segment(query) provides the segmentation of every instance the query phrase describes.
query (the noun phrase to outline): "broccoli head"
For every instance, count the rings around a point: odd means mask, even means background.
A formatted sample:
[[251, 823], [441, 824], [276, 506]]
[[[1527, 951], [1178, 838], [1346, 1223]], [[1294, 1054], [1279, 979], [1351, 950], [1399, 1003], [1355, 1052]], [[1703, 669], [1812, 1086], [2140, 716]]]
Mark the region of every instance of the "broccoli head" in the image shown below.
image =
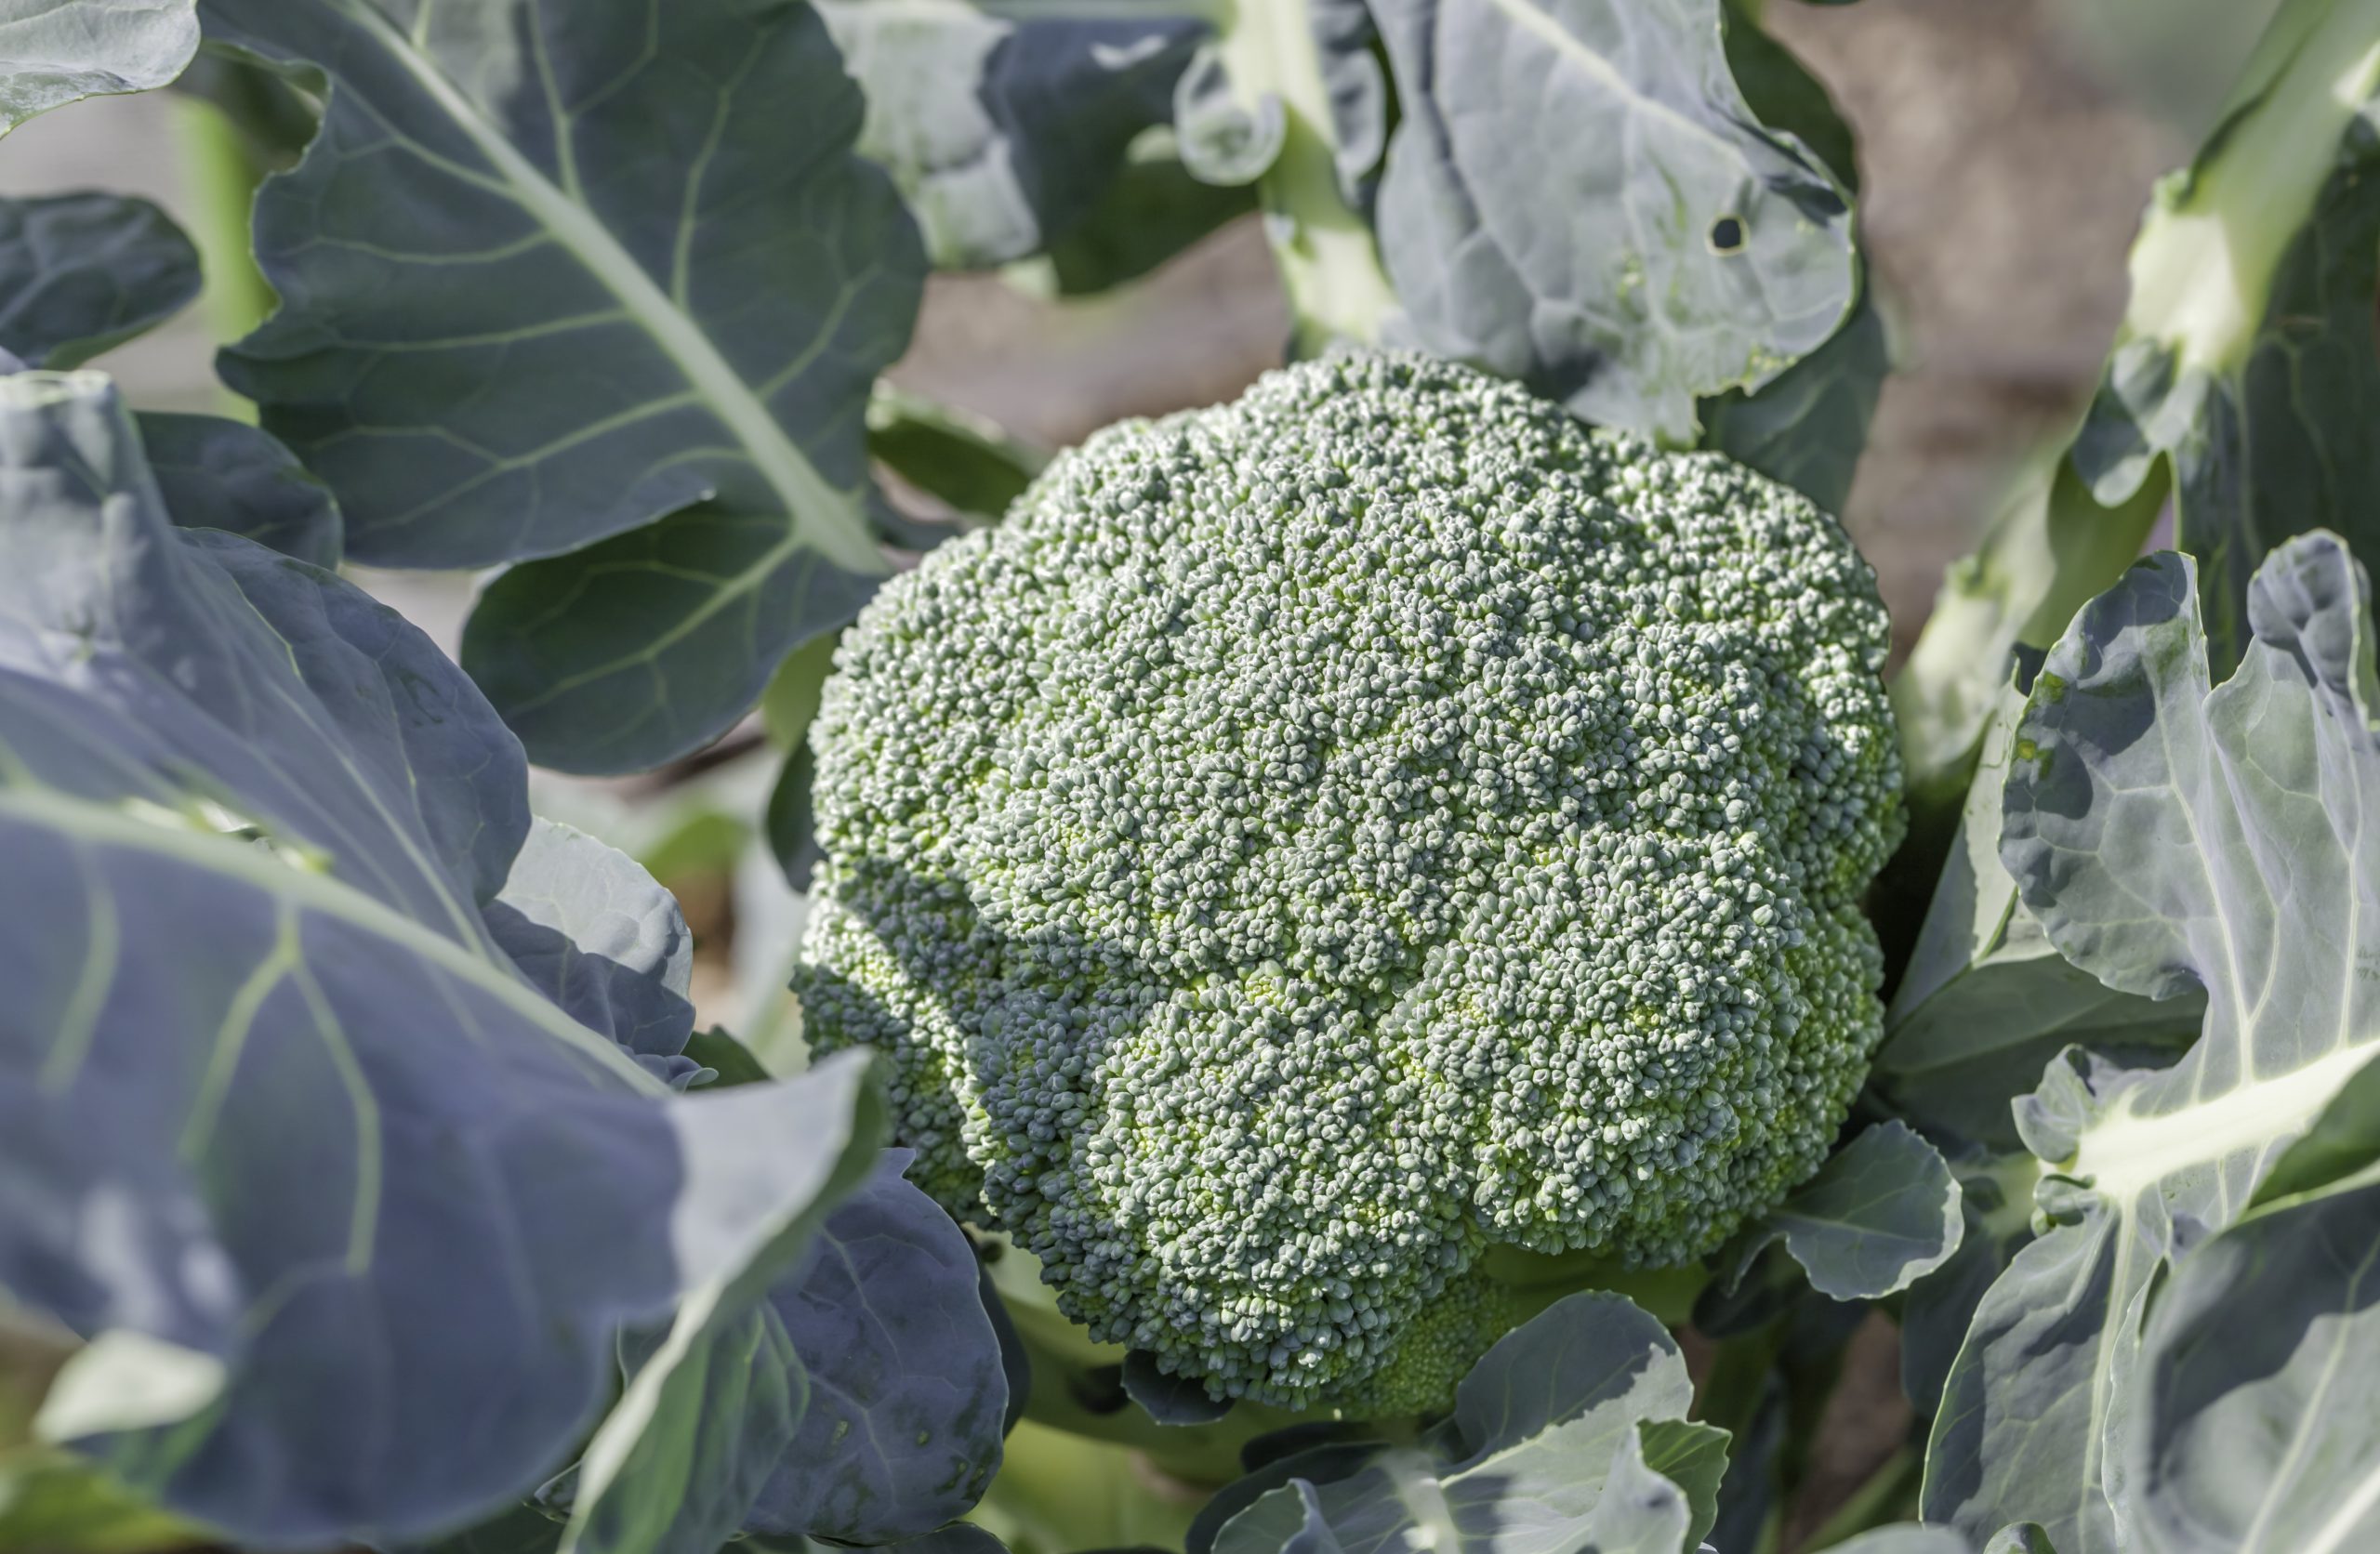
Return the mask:
[[816, 1047], [866, 1045], [890, 1054], [913, 1175], [961, 1217], [1004, 1228], [1041, 1260], [1062, 1311], [1225, 1398], [1402, 1410], [1438, 1403], [1514, 1314], [1475, 1271], [1488, 1247], [1603, 1254], [1637, 1267], [1695, 1259], [1816, 1168], [1880, 1035], [1878, 945], [1855, 902], [1898, 837], [1899, 760], [1880, 673], [1888, 630], [1870, 571], [1835, 522], [1790, 490], [1724, 459], [1590, 431], [1522, 389], [1418, 354], [1334, 356], [1269, 375], [1234, 404], [1109, 428], [1051, 465], [999, 527], [948, 544], [883, 589], [842, 641], [813, 733], [821, 872], [799, 991]]

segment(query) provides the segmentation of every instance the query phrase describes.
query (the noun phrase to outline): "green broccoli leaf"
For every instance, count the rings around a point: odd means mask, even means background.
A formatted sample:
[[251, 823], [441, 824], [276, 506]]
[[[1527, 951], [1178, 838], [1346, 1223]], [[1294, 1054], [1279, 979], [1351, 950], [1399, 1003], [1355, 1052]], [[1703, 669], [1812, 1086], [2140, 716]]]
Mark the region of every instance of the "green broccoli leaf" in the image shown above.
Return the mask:
[[168, 85], [190, 64], [201, 40], [193, 0], [0, 0], [0, 135], [43, 112], [88, 97], [142, 91]]
[[2155, 1548], [2192, 1554], [2339, 1554], [2380, 1542], [2380, 1418], [2368, 1405], [2380, 1378], [2380, 1062], [2364, 1064], [2259, 1186], [2252, 1213], [2185, 1256], [2152, 1297], [2136, 1367], [2140, 1395], [2124, 1442], [2134, 1526]]
[[1955, 805], [2016, 643], [2045, 646], [2136, 558], [2171, 494], [2181, 548], [2200, 558], [2212, 664], [2222, 673], [2243, 651], [2248, 578], [2268, 548], [2294, 532], [2328, 525], [2371, 559], [2373, 493], [2380, 490], [2380, 445], [2366, 434], [2380, 414], [2380, 352], [2369, 319], [2380, 270], [2380, 8], [2366, 0], [2293, 0], [2281, 8], [2231, 89], [2222, 118], [2192, 163], [2162, 185], [2132, 249], [2129, 308], [2099, 392], [2072, 434], [2045, 443], [2013, 487], [1973, 557], [1955, 567], [1894, 690], [1918, 813]]
[[971, 0], [823, 0], [819, 9], [867, 100], [858, 151], [888, 170], [920, 224], [932, 264], [945, 269], [989, 268], [1038, 253], [1088, 215], [1121, 173], [1131, 143], [1144, 129], [1171, 122], [1176, 83], [1211, 30], [1197, 15], [1131, 0], [1078, 7], [1047, 18], [1013, 17]]
[[997, 520], [1048, 461], [1048, 455], [1012, 438], [989, 419], [880, 384], [870, 401], [867, 413], [868, 452], [901, 480], [942, 502], [963, 518], [979, 523]]
[[139, 335], [180, 310], [198, 295], [202, 283], [198, 253], [190, 240], [163, 211], [145, 200], [99, 193], [71, 193], [39, 198], [0, 200], [0, 349], [34, 367], [73, 368]]
[[581, 1023], [610, 1037], [664, 1082], [682, 1084], [699, 1065], [682, 1055], [695, 1013], [687, 998], [694, 944], [678, 902], [633, 860], [571, 826], [535, 819], [499, 895], [484, 910], [491, 933], [536, 987]]
[[1871, 1299], [1898, 1292], [1940, 1266], [1956, 1252], [1964, 1230], [1961, 1186], [1936, 1148], [1899, 1121], [1871, 1126], [1827, 1160], [1813, 1177], [1739, 1237], [1727, 1258], [1734, 1280], [1740, 1280], [1761, 1250], [1779, 1241], [1807, 1274], [1812, 1287], [1837, 1300]]
[[2367, 561], [2380, 555], [2380, 527], [2371, 516], [2380, 487], [2380, 347], [2372, 328], [2373, 297], [2380, 280], [2380, 5], [2293, 0], [2268, 28], [2234, 91], [2230, 110], [2195, 163], [2162, 185], [2131, 253], [2132, 298], [2104, 384], [2075, 445], [2075, 462], [2100, 503], [2113, 507], [2136, 493], [2161, 460], [2170, 462], [2179, 547], [2199, 558], [2211, 664], [2227, 673], [2246, 645], [2248, 580], [2266, 553], [2287, 535], [2323, 526], [2345, 535]]
[[887, 1151], [868, 1182], [830, 1214], [800, 1276], [781, 1280], [767, 1298], [789, 1337], [810, 1395], [796, 1438], [778, 1458], [744, 1526], [770, 1536], [804, 1535], [854, 1545], [880, 1545], [925, 1535], [973, 1507], [1000, 1464], [1010, 1397], [1001, 1345], [984, 1301], [979, 1267], [969, 1241], [938, 1205], [903, 1178], [910, 1152]]
[[1830, 513], [1844, 511], [1884, 380], [1894, 366], [1888, 331], [1869, 290], [1863, 287], [1859, 302], [1836, 334], [1755, 391], [1732, 390], [1701, 406], [1705, 444], [1796, 489]]
[[2038, 1521], [2065, 1554], [2113, 1550], [2129, 1496], [2122, 1433], [2139, 1404], [2140, 1316], [2160, 1265], [2238, 1217], [2270, 1162], [2312, 1124], [2380, 1039], [2361, 974], [2380, 928], [2378, 845], [2362, 818], [2380, 799], [2368, 582], [2338, 536], [2316, 533], [2282, 546], [2261, 568], [2248, 596], [2254, 642], [2228, 683], [2211, 682], [2195, 565], [2171, 554], [2142, 563], [2083, 613], [2046, 661], [2018, 727], [2005, 799], [2003, 859], [2058, 952], [2116, 991], [2153, 998], [2203, 989], [2206, 1024], [2197, 1043], [2171, 1069], [2126, 1069], [2070, 1047], [2019, 1108], [2018, 1127], [2043, 1171], [2035, 1200], [2046, 1231], [2018, 1251], [1978, 1304], [1934, 1426], [1924, 1499], [1926, 1514], [1978, 1535], [2013, 1519]]
[[1459, 1387], [1454, 1416], [1415, 1446], [1380, 1448], [1356, 1471], [1320, 1482], [1294, 1477], [1226, 1521], [1213, 1538], [1213, 1554], [1270, 1554], [1293, 1549], [1421, 1546], [1447, 1554], [1488, 1554], [1527, 1547], [1673, 1551], [1690, 1546], [1710, 1524], [1726, 1432], [1684, 1422], [1693, 1390], [1681, 1354], [1665, 1328], [1621, 1297], [1590, 1291], [1569, 1296], [1498, 1342]]
[[1930, 1417], [1939, 1413], [1943, 1389], [1978, 1304], [2018, 1250], [2032, 1239], [2033, 1193], [2042, 1171], [2039, 1162], [2019, 1146], [1999, 1155], [1973, 1148], [1951, 1159], [1950, 1167], [1958, 1181], [1964, 1226], [1957, 1249], [1950, 1258], [1908, 1290], [1901, 1306], [1901, 1385], [1919, 1412]]
[[282, 443], [255, 427], [219, 416], [146, 412], [135, 420], [169, 516], [180, 527], [218, 529], [239, 534], [315, 566], [334, 569], [342, 559], [343, 527], [337, 505], [326, 486], [308, 473]]
[[[1523, 380], [1588, 419], [1686, 442], [1697, 435], [1696, 399], [1764, 385], [1833, 335], [1851, 310], [1857, 291], [1849, 194], [1818, 156], [1789, 132], [1761, 126], [1728, 70], [1718, 0], [1665, 0], [1650, 7], [1603, 0], [1381, 0], [1375, 7], [1399, 89], [1402, 116], [1391, 144], [1377, 212], [1381, 248], [1414, 337], [1430, 349]], [[1562, 157], [1511, 155], [1512, 147], [1561, 145]]]
[[472, 566], [528, 559], [488, 587], [464, 638], [464, 663], [541, 763], [614, 772], [653, 765], [710, 739], [748, 708], [786, 651], [846, 619], [888, 568], [876, 538], [862, 420], [871, 382], [906, 344], [924, 270], [914, 230], [885, 176], [850, 154], [862, 107], [821, 20], [803, 4], [687, 0], [666, 7], [527, 0], [435, 9], [386, 0], [206, 0], [208, 34], [327, 93], [323, 127], [295, 172], [268, 181], [257, 204], [257, 260], [283, 299], [281, 310], [220, 360], [225, 376], [341, 499], [350, 555], [380, 565]]
[[[553, 902], [580, 902], [562, 856], [519, 858], [530, 824], [521, 749], [468, 682], [419, 631], [344, 582], [231, 534], [169, 526], [127, 416], [99, 375], [28, 373], [0, 379], [0, 977], [12, 991], [0, 1035], [0, 1271], [9, 1297], [82, 1340], [46, 1390], [34, 1435], [86, 1455], [168, 1509], [246, 1544], [416, 1543], [519, 1498], [565, 1455], [610, 1395], [619, 1333], [673, 1318], [689, 1363], [800, 1256], [813, 1222], [872, 1166], [883, 1104], [863, 1065], [827, 1064], [797, 1080], [681, 1098], [588, 1024], [581, 971], [615, 941], [600, 938], [524, 965], [507, 881], [535, 876]], [[707, 1554], [742, 1516], [695, 1428], [763, 1450], [770, 1435], [739, 1416], [658, 1410], [643, 1375], [602, 1429], [594, 1482], [636, 1485]]]
[[2022, 1152], [2011, 1103], [2037, 1085], [2045, 1063], [2069, 1043], [2082, 1045], [2137, 1066], [2160, 1066], [2178, 1057], [2199, 1033], [2204, 1015], [2203, 996], [2188, 990], [2161, 1002], [2113, 990], [2058, 954], [2000, 858], [2003, 796], [2030, 672], [2006, 685], [1983, 738], [1961, 823], [1913, 953], [1886, 1015], [1886, 1037], [1871, 1071], [1871, 1083], [1893, 1105], [1923, 1126], [2001, 1152]]

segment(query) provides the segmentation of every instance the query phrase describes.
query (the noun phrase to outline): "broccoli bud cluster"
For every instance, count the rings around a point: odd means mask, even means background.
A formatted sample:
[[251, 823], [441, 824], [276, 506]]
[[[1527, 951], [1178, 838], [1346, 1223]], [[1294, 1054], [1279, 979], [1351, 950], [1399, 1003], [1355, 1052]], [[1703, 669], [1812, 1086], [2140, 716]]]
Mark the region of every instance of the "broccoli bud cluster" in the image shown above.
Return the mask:
[[1590, 431], [1518, 388], [1416, 354], [1339, 355], [1269, 375], [1235, 404], [1110, 428], [1051, 466], [1001, 526], [947, 545], [882, 590], [844, 640], [813, 733], [822, 869], [800, 992], [813, 1045], [882, 1049], [919, 1181], [961, 1217], [1004, 1228], [1040, 1259], [1068, 1315], [1223, 1395], [1286, 1404], [1440, 1402], [1507, 1320], [1473, 1269], [1492, 1245], [1669, 1265], [1702, 1256], [1822, 1160], [1880, 1033], [1879, 950], [1856, 902], [1898, 837], [1900, 766], [1880, 672], [1888, 633], [1871, 573], [1835, 522], [1790, 490], [1724, 459]]

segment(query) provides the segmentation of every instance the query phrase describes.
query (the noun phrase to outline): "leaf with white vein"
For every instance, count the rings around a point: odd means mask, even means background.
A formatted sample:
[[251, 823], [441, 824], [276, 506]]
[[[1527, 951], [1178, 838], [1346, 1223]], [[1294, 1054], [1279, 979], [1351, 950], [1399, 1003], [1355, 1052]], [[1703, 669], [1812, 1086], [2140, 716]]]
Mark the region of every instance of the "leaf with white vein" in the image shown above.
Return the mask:
[[528, 560], [493, 586], [466, 636], [466, 664], [541, 763], [590, 771], [648, 767], [705, 741], [746, 711], [786, 651], [847, 617], [887, 568], [874, 531], [863, 420], [870, 384], [906, 345], [925, 268], [917, 233], [888, 178], [853, 154], [862, 104], [818, 16], [797, 0], [500, 0], [463, 7], [409, 0], [205, 0], [208, 36], [326, 90], [322, 128], [296, 171], [268, 182], [257, 202], [256, 254], [283, 307], [221, 359], [225, 376], [341, 499], [350, 556], [379, 564], [448, 567]]

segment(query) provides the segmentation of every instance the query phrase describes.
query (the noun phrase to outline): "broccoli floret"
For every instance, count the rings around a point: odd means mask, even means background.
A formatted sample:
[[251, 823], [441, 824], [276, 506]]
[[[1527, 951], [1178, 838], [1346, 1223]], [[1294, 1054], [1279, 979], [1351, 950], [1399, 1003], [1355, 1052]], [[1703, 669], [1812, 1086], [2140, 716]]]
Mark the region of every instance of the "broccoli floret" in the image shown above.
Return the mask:
[[822, 871], [800, 991], [814, 1045], [888, 1052], [917, 1179], [960, 1216], [1003, 1228], [1041, 1260], [1064, 1312], [1212, 1391], [1289, 1406], [1444, 1398], [1507, 1321], [1470, 1271], [1492, 1245], [1667, 1266], [1705, 1255], [1820, 1163], [1880, 1035], [1879, 949], [1855, 902], [1899, 836], [1899, 757], [1880, 675], [1888, 631], [1871, 573], [1836, 523], [1792, 492], [1726, 460], [1590, 431], [1520, 388], [1416, 354], [1339, 355], [1269, 375], [1234, 404], [1109, 428], [1050, 467], [1000, 527], [946, 545], [882, 590], [844, 639], [813, 732]]

